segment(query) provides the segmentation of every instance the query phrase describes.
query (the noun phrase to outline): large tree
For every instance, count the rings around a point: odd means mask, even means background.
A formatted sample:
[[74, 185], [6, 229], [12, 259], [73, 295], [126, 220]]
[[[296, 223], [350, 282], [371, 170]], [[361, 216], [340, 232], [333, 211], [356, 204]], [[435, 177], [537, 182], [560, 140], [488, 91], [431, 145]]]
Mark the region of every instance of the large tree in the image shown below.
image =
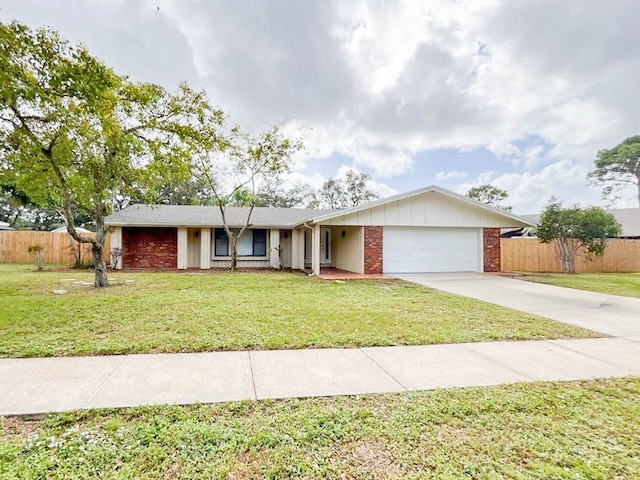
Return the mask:
[[[49, 29], [32, 30], [21, 23], [0, 24], [0, 184], [13, 186], [37, 205], [58, 205], [62, 211], [69, 233], [77, 242], [90, 243], [95, 266], [95, 287], [108, 286], [104, 247], [108, 229], [103, 222], [117, 198], [129, 196], [134, 189], [149, 183], [162, 183], [163, 178], [187, 178], [190, 171], [190, 153], [202, 137], [216, 137], [210, 131], [224, 119], [222, 112], [210, 108], [204, 93], [196, 93], [183, 84], [176, 94], [169, 94], [158, 85], [133, 83], [91, 55], [85, 47], [71, 44]], [[75, 231], [73, 211], [90, 213], [95, 223], [96, 235], [87, 238]]]
[[604, 198], [615, 200], [619, 198], [616, 194], [629, 187], [634, 187], [634, 195], [637, 199], [640, 206], [640, 136], [633, 136], [626, 139], [612, 149], [607, 149], [599, 151], [595, 162], [595, 169], [588, 174], [588, 178], [592, 183], [603, 186], [602, 194]]
[[338, 177], [336, 178], [332, 177], [325, 181], [317, 196], [319, 206], [330, 209], [339, 209], [357, 206], [379, 198], [379, 197], [370, 187], [371, 177], [367, 174], [358, 172], [350, 169], [343, 178]]
[[[299, 140], [288, 137], [282, 133], [282, 126], [276, 125], [259, 135], [255, 136], [243, 133], [236, 127], [225, 137], [204, 138], [200, 145], [199, 153], [194, 156], [194, 175], [208, 185], [221, 214], [223, 228], [228, 238], [229, 252], [231, 258], [230, 267], [233, 271], [237, 268], [238, 241], [251, 225], [251, 219], [254, 208], [260, 204], [258, 190], [259, 184], [276, 182], [280, 175], [289, 171], [292, 161], [292, 155], [303, 147]], [[248, 208], [241, 225], [234, 225], [229, 222], [226, 209], [231, 206], [244, 206]]]
[[489, 184], [484, 184], [479, 186], [473, 187], [465, 194], [467, 197], [475, 199], [481, 202], [507, 211], [511, 211], [513, 207], [504, 205], [503, 202], [507, 199], [509, 195], [507, 191]]
[[575, 259], [580, 251], [584, 251], [589, 255], [603, 256], [608, 238], [618, 236], [621, 228], [612, 215], [597, 207], [581, 208], [576, 205], [565, 209], [558, 200], [552, 198], [542, 213], [539, 224], [536, 230], [536, 235], [542, 243], [553, 243], [558, 257], [561, 261], [563, 272], [568, 273], [575, 273]]

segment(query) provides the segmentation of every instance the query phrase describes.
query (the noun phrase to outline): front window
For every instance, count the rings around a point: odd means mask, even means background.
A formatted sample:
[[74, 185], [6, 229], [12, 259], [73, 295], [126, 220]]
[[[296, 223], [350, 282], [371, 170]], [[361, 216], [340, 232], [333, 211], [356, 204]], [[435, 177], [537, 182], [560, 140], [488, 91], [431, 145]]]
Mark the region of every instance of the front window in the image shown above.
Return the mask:
[[[239, 257], [266, 257], [267, 253], [266, 234], [267, 230], [246, 230], [239, 239], [237, 245], [237, 253]], [[230, 256], [231, 249], [229, 240], [224, 229], [215, 229], [214, 242], [214, 253], [216, 257], [226, 257]], [[236, 229], [232, 232], [236, 234], [240, 231]]]

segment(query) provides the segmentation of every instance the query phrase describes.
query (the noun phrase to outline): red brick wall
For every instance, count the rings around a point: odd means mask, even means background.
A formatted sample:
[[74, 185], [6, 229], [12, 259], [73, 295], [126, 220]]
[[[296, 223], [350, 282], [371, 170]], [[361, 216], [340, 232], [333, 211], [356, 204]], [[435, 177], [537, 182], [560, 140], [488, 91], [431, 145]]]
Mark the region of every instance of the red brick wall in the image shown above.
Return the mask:
[[128, 228], [124, 227], [122, 231], [122, 242], [124, 250], [123, 263], [123, 268], [177, 268], [177, 228]]
[[484, 272], [497, 272], [501, 271], [500, 235], [500, 228], [483, 228], [483, 245], [484, 267]]
[[383, 273], [383, 226], [364, 226], [364, 274], [379, 274]]

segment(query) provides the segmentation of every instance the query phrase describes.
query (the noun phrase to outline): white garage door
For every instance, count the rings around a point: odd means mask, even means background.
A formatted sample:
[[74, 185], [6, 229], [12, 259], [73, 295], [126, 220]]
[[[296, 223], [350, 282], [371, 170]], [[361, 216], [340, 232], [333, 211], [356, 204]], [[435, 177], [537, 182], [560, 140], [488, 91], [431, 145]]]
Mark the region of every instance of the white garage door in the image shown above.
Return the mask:
[[383, 234], [383, 273], [461, 272], [470, 272], [481, 271], [480, 261], [481, 257], [481, 230], [477, 228], [443, 228], [421, 227], [384, 227]]

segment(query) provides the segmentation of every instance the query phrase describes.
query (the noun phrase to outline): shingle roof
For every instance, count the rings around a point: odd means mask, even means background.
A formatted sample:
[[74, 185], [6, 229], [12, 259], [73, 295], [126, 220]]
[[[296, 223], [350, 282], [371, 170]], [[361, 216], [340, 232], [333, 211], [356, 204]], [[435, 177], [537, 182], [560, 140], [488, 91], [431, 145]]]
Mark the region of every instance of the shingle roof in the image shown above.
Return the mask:
[[[106, 217], [105, 224], [113, 226], [211, 226], [222, 225], [222, 219], [219, 207], [215, 206], [156, 205], [133, 205]], [[333, 210], [285, 208], [265, 207], [255, 207], [252, 214], [250, 223], [255, 227], [290, 227], [314, 217], [328, 213]], [[232, 227], [243, 227], [250, 207], [227, 207], [225, 213], [228, 225]]]
[[[607, 209], [606, 211], [614, 216], [623, 229], [619, 237], [640, 237], [640, 208], [625, 208], [623, 209]], [[539, 222], [540, 214], [532, 214], [523, 216], [537, 223]]]

